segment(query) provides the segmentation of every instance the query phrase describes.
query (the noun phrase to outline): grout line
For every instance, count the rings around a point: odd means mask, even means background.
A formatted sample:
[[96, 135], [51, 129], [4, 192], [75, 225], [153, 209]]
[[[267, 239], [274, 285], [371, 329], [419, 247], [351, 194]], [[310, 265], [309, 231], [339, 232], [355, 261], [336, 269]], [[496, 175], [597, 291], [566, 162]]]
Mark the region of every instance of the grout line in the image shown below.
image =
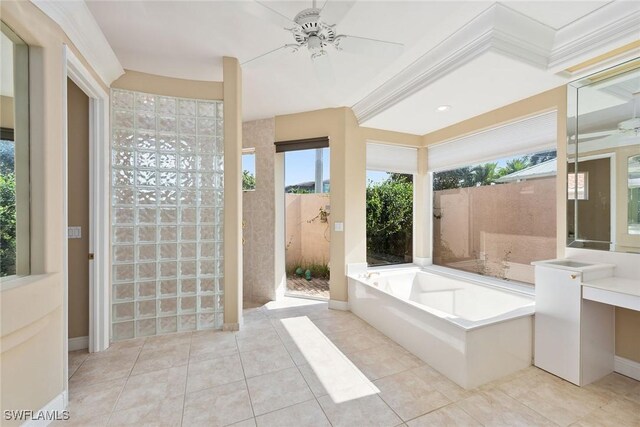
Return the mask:
[[182, 426], [184, 422], [185, 405], [186, 401], [187, 389], [189, 375], [190, 363], [191, 350], [193, 339], [193, 332], [191, 332], [191, 334], [189, 342], [189, 350], [187, 360], [187, 370], [185, 380], [183, 397], [182, 410], [180, 425]]
[[255, 411], [253, 407], [253, 403], [248, 385], [247, 377], [245, 371], [244, 366], [241, 355], [239, 349], [237, 336], [238, 335], [234, 336], [236, 344], [236, 347], [238, 351], [238, 357], [240, 360], [241, 367], [245, 384], [245, 385], [249, 399], [251, 410], [253, 415], [254, 423], [258, 424], [255, 420]]

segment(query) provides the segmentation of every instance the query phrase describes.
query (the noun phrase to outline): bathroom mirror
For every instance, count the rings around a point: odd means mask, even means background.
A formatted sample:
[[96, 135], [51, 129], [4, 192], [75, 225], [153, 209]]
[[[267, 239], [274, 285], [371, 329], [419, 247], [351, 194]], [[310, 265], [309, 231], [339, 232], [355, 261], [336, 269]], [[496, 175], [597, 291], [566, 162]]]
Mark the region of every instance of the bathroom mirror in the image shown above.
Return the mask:
[[567, 216], [568, 246], [593, 249], [627, 252], [640, 252], [640, 57], [611, 69], [606, 70], [569, 84], [568, 89], [568, 100], [567, 201]]

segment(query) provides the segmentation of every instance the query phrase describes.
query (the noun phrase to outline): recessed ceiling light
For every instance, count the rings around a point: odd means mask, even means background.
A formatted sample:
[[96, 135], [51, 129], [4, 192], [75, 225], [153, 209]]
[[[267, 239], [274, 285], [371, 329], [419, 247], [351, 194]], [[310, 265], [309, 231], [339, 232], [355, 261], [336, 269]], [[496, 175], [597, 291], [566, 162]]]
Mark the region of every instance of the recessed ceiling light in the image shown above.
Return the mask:
[[437, 111], [442, 112], [448, 111], [452, 108], [451, 107], [450, 105], [441, 105], [436, 108]]

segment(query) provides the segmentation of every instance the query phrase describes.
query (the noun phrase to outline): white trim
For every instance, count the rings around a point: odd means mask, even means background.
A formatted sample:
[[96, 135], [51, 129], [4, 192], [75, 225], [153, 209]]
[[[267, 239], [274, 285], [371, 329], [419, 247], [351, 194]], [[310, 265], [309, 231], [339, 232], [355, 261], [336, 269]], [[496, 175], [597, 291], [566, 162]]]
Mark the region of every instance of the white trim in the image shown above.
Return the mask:
[[79, 350], [88, 349], [89, 347], [89, 336], [80, 336], [82, 337], [69, 338], [68, 341], [68, 350], [69, 352]]
[[[33, 416], [37, 416], [38, 413], [43, 412], [50, 414], [55, 412], [61, 417], [64, 410], [65, 411], [68, 405], [68, 395], [67, 391], [63, 391], [38, 411], [34, 412]], [[55, 420], [28, 420], [21, 425], [24, 427], [42, 427], [47, 426]]]
[[37, 7], [60, 26], [81, 54], [93, 68], [107, 86], [123, 74], [124, 70], [93, 15], [84, 1], [70, 1], [66, 2], [43, 0], [31, 0]]
[[414, 256], [413, 259], [413, 264], [415, 264], [421, 267], [429, 266], [433, 264], [432, 259], [431, 257], [418, 257]]
[[618, 356], [614, 356], [614, 371], [626, 376], [634, 379], [640, 381], [640, 363], [635, 361]]
[[224, 323], [222, 327], [222, 330], [225, 331], [230, 331], [232, 332], [241, 330], [240, 329], [240, 323]]
[[331, 309], [343, 311], [349, 311], [349, 303], [346, 301], [342, 301], [331, 299], [328, 302], [328, 308]]

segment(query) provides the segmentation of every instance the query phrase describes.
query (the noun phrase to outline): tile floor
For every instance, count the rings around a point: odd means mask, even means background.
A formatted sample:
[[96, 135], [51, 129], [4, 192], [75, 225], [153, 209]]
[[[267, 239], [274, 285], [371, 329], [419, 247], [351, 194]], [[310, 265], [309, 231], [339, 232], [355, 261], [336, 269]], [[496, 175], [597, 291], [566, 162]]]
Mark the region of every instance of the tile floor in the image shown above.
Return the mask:
[[90, 355], [82, 351], [70, 353], [70, 421], [58, 423], [68, 425], [247, 426], [412, 426], [640, 426], [640, 382], [615, 374], [587, 387], [580, 388], [533, 367], [475, 390], [462, 389], [352, 314], [328, 309], [326, 303], [289, 298], [282, 302], [245, 310], [245, 328], [237, 333], [214, 331], [175, 334], [114, 343], [107, 351]]

